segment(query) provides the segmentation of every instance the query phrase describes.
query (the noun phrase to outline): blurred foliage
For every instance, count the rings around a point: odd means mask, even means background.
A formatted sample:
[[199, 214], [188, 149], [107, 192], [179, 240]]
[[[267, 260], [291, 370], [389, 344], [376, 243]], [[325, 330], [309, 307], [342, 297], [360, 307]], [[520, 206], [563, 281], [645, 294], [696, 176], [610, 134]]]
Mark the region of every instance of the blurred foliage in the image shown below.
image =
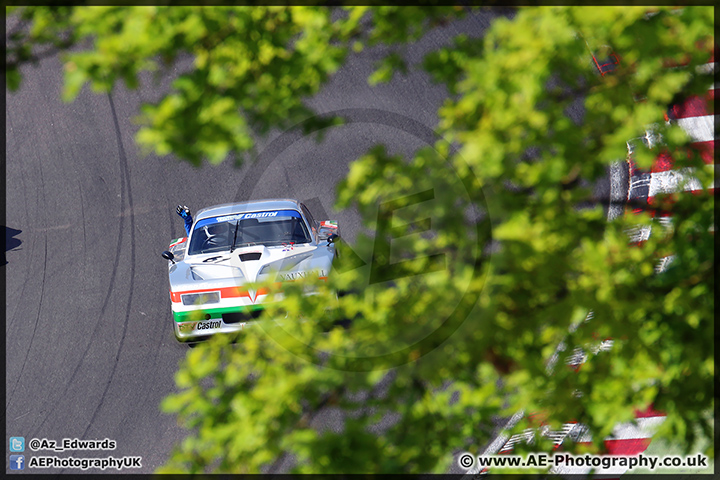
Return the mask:
[[[128, 88], [138, 88], [154, 71], [155, 79], [173, 77], [171, 91], [157, 102], [144, 104], [137, 121], [141, 126], [136, 139], [146, 151], [161, 155], [173, 154], [198, 166], [204, 159], [217, 164], [234, 154], [238, 165], [243, 162], [243, 154], [252, 153], [256, 136], [267, 134], [271, 128], [287, 129], [301, 122], [308, 132], [338, 123], [338, 119], [315, 117], [302, 101], [313, 95], [346, 58], [350, 41], [374, 44], [389, 40], [393, 43], [419, 38], [426, 23], [463, 10], [455, 7], [409, 8], [383, 7], [369, 14], [377, 16], [373, 28], [366, 32], [359, 23], [367, 14], [367, 7], [356, 7], [333, 22], [331, 9], [310, 7], [202, 7], [174, 6], [8, 7], [6, 12], [18, 23], [7, 31], [6, 78], [10, 91], [20, 88], [22, 65], [35, 62], [48, 54], [73, 47], [63, 57], [65, 77], [63, 100], [72, 101], [87, 83], [95, 92], [108, 91], [121, 79]], [[392, 65], [379, 65], [376, 80], [388, 80], [389, 68], [402, 64], [397, 55]]]
[[[451, 93], [439, 112], [442, 141], [406, 160], [377, 147], [353, 163], [346, 179], [337, 186], [337, 208], [357, 208], [374, 237], [361, 235], [352, 249], [369, 263], [347, 267], [324, 283], [283, 283], [284, 301], [269, 305], [256, 327], [245, 330], [231, 347], [229, 337], [217, 337], [189, 352], [175, 378], [180, 392], [167, 397], [162, 407], [191, 431], [159, 471], [172, 472], [446, 472], [458, 450], [479, 454], [494, 434], [492, 422], [520, 411], [542, 413], [551, 430], [572, 419], [586, 424], [594, 435], [591, 451], [602, 451], [602, 441], [618, 422], [632, 421], [634, 409], [652, 405], [668, 415], [658, 434], [691, 451], [699, 435], [714, 438], [703, 413], [713, 406], [714, 301], [713, 196], [707, 193], [660, 200], [673, 215], [673, 228], [662, 229], [648, 214], [624, 216], [608, 223], [592, 187], [612, 163], [626, 158], [626, 142], [652, 128], [670, 152], [683, 151], [690, 140], [678, 127], [661, 121], [669, 103], [679, 95], [703, 94], [713, 77], [692, 72], [707, 61], [714, 28], [712, 7], [656, 8], [650, 16], [646, 7], [543, 7], [518, 9], [512, 19], [497, 18], [482, 38], [457, 37], [452, 44], [426, 56], [421, 65]], [[103, 7], [81, 8], [21, 7], [9, 13], [28, 19], [28, 33], [9, 38], [8, 87], [18, 87], [21, 68], [41, 45], [91, 45], [65, 54], [66, 98], [73, 99], [87, 82], [96, 90], [108, 90], [121, 78], [131, 89], [139, 86], [142, 71], [166, 74], [173, 65], [191, 59], [164, 98], [143, 108], [138, 142], [160, 154], [170, 153], [199, 165], [204, 157], [215, 162], [253, 150], [253, 135], [291, 126], [313, 114], [304, 104], [354, 52], [383, 43], [389, 48], [369, 82], [389, 81], [395, 71], [407, 71], [402, 49], [433, 27], [467, 14], [464, 8], [393, 7], [332, 9], [303, 7]], [[612, 73], [601, 77], [592, 63], [591, 52], [618, 51], [622, 61]], [[640, 246], [627, 243], [629, 229], [654, 224], [652, 236]], [[579, 372], [564, 365], [574, 346], [582, 346], [588, 357]], [[633, 160], [647, 168], [658, 151], [638, 143]], [[698, 171], [706, 185], [712, 182], [697, 154], [677, 161]], [[675, 254], [667, 272], [654, 273], [660, 255]], [[553, 369], [547, 365], [561, 341], [568, 346]], [[593, 345], [612, 337], [612, 350], [593, 353]], [[662, 66], [668, 59], [688, 64], [673, 70]], [[524, 449], [551, 449], [549, 442], [539, 442]], [[583, 118], [571, 118], [567, 112], [580, 108]], [[525, 419], [514, 427], [518, 432], [530, 425]]]

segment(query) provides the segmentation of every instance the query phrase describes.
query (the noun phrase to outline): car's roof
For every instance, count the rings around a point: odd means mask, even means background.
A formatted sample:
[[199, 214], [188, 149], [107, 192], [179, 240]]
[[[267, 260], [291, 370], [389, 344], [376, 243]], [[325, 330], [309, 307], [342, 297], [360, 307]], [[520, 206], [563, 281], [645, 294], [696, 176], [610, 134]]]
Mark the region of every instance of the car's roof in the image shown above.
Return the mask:
[[196, 215], [196, 220], [213, 217], [241, 213], [261, 211], [284, 210], [288, 209], [300, 211], [300, 204], [297, 200], [289, 199], [264, 199], [244, 202], [223, 204], [209, 207], [199, 210]]

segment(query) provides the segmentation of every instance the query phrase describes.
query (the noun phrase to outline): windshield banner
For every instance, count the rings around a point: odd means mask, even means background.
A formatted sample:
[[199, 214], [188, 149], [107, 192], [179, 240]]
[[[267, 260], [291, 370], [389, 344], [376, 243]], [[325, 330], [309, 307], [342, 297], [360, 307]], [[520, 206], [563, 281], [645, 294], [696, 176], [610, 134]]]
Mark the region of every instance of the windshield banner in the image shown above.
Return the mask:
[[215, 217], [199, 220], [196, 225], [196, 228], [211, 224], [241, 220], [254, 218], [260, 220], [281, 217], [292, 217], [301, 218], [300, 212], [293, 210], [278, 210], [276, 211], [255, 212], [247, 213], [243, 213], [224, 216]]

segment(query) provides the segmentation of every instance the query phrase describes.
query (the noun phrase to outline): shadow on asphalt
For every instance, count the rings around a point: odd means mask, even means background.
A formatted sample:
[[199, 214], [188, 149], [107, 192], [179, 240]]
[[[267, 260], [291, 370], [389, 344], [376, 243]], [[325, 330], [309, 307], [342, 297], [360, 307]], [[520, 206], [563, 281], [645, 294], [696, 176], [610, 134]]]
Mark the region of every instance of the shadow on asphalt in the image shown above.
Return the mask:
[[23, 232], [19, 230], [5, 226], [4, 225], [5, 233], [5, 249], [3, 253], [2, 266], [6, 265], [7, 263], [5, 252], [13, 250], [20, 246], [23, 242], [18, 238], [13, 238]]

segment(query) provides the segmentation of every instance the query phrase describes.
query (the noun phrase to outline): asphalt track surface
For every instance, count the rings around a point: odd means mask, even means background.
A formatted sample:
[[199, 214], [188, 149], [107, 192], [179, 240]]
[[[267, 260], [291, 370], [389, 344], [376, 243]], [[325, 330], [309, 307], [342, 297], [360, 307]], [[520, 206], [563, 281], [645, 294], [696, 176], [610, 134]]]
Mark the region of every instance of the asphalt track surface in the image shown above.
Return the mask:
[[[319, 113], [346, 110], [356, 120], [349, 125], [331, 130], [321, 145], [300, 135], [275, 132], [259, 142], [260, 160], [237, 169], [229, 163], [195, 168], [172, 157], [144, 156], [132, 140], [138, 128], [133, 122], [142, 102], [156, 100], [167, 90], [170, 78], [158, 85], [145, 81], [139, 90], [129, 91], [120, 85], [110, 94], [95, 94], [86, 87], [72, 104], [61, 103], [62, 66], [57, 56], [42, 60], [38, 66], [25, 68], [21, 91], [6, 96], [6, 263], [3, 267], [6, 278], [6, 436], [59, 440], [68, 438], [116, 440], [114, 452], [43, 453], [63, 457], [142, 456], [142, 468], [127, 473], [150, 473], [165, 462], [173, 446], [187, 435], [172, 416], [160, 413], [158, 405], [164, 397], [175, 390], [173, 377], [188, 348], [177, 343], [172, 333], [166, 261], [159, 256], [172, 238], [184, 236], [183, 224], [174, 211], [179, 202], [194, 210], [215, 204], [250, 199], [289, 197], [306, 201], [316, 217], [339, 220], [344, 236], [351, 241], [359, 230], [359, 215], [352, 211], [334, 212], [334, 185], [347, 173], [349, 163], [378, 143], [385, 143], [391, 152], [409, 155], [433, 139], [426, 134], [437, 125], [437, 110], [446, 96], [444, 87], [433, 84], [426, 73], [414, 68], [407, 76], [396, 76], [391, 83], [370, 88], [366, 80], [385, 47], [376, 47], [354, 55], [310, 103]], [[418, 63], [426, 53], [448, 44], [457, 33], [480, 36], [498, 13], [481, 12], [462, 21], [434, 29], [408, 49], [408, 60]], [[598, 194], [624, 199], [625, 173], [615, 169], [598, 187]], [[339, 418], [330, 412], [317, 421], [331, 429]], [[74, 473], [66, 469], [48, 469], [37, 473]], [[26, 458], [34, 454], [26, 448]]]

